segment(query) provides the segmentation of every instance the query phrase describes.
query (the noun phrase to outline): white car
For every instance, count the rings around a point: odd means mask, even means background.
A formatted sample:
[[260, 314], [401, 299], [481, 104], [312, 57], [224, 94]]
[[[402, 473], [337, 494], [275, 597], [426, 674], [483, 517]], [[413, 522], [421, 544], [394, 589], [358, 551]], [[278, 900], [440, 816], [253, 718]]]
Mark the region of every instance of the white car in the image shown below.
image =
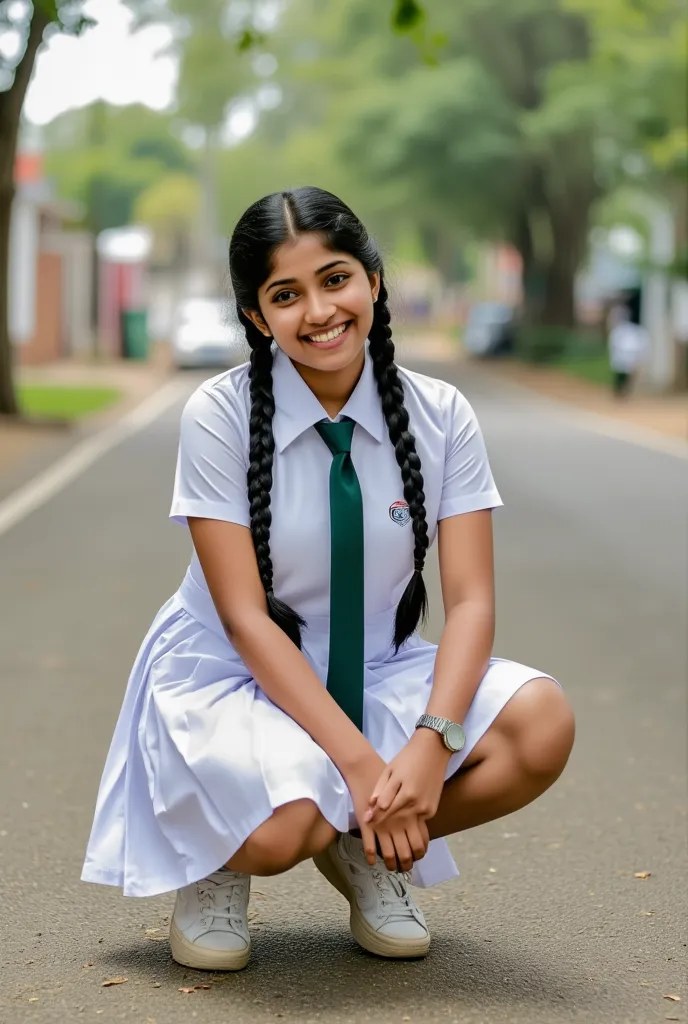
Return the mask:
[[171, 339], [173, 359], [177, 368], [230, 368], [247, 360], [249, 352], [243, 330], [233, 318], [233, 312], [227, 300], [212, 298], [195, 298], [186, 300], [180, 304], [175, 314]]

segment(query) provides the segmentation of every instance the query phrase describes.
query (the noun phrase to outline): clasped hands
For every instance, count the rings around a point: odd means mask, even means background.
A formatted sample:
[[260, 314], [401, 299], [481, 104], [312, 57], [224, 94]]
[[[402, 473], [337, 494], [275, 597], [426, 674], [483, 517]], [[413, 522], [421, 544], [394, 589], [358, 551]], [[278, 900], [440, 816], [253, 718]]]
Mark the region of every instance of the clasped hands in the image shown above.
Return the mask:
[[437, 813], [450, 754], [439, 735], [427, 729], [418, 729], [398, 755], [387, 765], [375, 752], [362, 760], [346, 780], [351, 793], [367, 860], [371, 865], [375, 863], [378, 849], [389, 871], [409, 871], [414, 863], [425, 855], [430, 840], [427, 822]]

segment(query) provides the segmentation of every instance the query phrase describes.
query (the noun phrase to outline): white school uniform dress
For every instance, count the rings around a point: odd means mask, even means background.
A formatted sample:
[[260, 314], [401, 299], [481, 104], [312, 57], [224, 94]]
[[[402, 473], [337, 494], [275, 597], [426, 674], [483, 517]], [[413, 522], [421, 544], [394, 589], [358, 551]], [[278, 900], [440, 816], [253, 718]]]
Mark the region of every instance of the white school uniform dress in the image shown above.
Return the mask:
[[[103, 774], [82, 877], [87, 881], [122, 886], [125, 895], [149, 897], [202, 879], [228, 861], [249, 836], [283, 803], [310, 798], [339, 832], [354, 826], [353, 804], [341, 773], [311, 737], [265, 695], [229, 642], [213, 604], [196, 554], [178, 591], [158, 612], [135, 661]], [[361, 377], [341, 415], [355, 420], [351, 455], [360, 481], [364, 507], [365, 613], [364, 734], [385, 761], [391, 760], [410, 738], [430, 696], [437, 647], [415, 634], [395, 653], [391, 640], [396, 608], [413, 570], [413, 536], [399, 470], [385, 424], [369, 355]], [[313, 426], [327, 415], [288, 358], [278, 349], [272, 374], [275, 402], [271, 545], [275, 592], [306, 620], [302, 651], [324, 685], [327, 677], [329, 635], [330, 551], [329, 476], [332, 456]], [[248, 364], [202, 383], [184, 407], [171, 517], [184, 524], [187, 516], [211, 518], [249, 526], [247, 487], [250, 406]], [[466, 399], [450, 384], [400, 368], [405, 400], [422, 465], [430, 540], [434, 542], [439, 519], [501, 505], [476, 417]], [[492, 659], [465, 719], [466, 746], [449, 760], [447, 777], [454, 773], [519, 687], [543, 673], [510, 661]], [[414, 868], [414, 883], [427, 886], [459, 874], [444, 840], [435, 840]]]

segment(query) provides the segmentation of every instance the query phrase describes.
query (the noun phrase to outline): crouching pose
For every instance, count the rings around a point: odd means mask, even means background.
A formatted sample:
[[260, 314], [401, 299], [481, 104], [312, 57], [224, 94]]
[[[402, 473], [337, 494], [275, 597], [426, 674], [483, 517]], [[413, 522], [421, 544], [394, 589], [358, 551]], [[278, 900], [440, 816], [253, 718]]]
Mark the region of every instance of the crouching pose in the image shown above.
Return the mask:
[[[350, 904], [352, 934], [364, 948], [382, 957], [418, 957], [427, 953], [431, 934], [408, 886], [439, 883], [458, 873], [443, 837], [510, 813], [545, 792], [564, 769], [573, 741], [573, 714], [553, 679], [525, 665], [491, 657], [494, 617], [491, 510], [501, 504], [474, 412], [455, 386], [397, 367], [381, 257], [362, 224], [338, 198], [314, 187], [264, 197], [241, 217], [230, 243], [230, 269], [237, 310], [250, 350], [250, 361], [201, 384], [184, 408], [171, 517], [189, 528], [195, 552], [179, 591], [159, 610], [135, 662], [103, 775], [82, 878], [123, 887], [125, 895], [144, 896], [178, 890], [171, 926], [171, 953], [179, 963], [198, 968], [235, 970], [245, 966], [251, 953], [247, 917], [251, 875], [276, 875], [309, 858]], [[416, 632], [427, 606], [423, 574], [428, 547], [437, 537], [446, 624], [438, 648]]]

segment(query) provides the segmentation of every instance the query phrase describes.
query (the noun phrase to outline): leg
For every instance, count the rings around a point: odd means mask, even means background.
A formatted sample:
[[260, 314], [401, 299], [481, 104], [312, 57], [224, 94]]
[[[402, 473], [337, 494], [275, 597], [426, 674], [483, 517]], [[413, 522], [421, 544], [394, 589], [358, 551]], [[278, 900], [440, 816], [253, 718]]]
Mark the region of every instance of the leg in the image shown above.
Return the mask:
[[288, 870], [301, 861], [310, 858], [326, 849], [337, 834], [334, 828], [326, 821], [313, 801], [305, 799], [291, 802], [276, 809], [270, 818], [254, 831], [226, 865], [230, 869], [252, 875], [275, 875]]
[[521, 687], [503, 709], [469, 756], [460, 770], [445, 786], [437, 813], [428, 823], [431, 839], [453, 834], [508, 814], [528, 804], [550, 787], [563, 771], [572, 747], [575, 729], [572, 710], [560, 689], [551, 679], [537, 678]]

